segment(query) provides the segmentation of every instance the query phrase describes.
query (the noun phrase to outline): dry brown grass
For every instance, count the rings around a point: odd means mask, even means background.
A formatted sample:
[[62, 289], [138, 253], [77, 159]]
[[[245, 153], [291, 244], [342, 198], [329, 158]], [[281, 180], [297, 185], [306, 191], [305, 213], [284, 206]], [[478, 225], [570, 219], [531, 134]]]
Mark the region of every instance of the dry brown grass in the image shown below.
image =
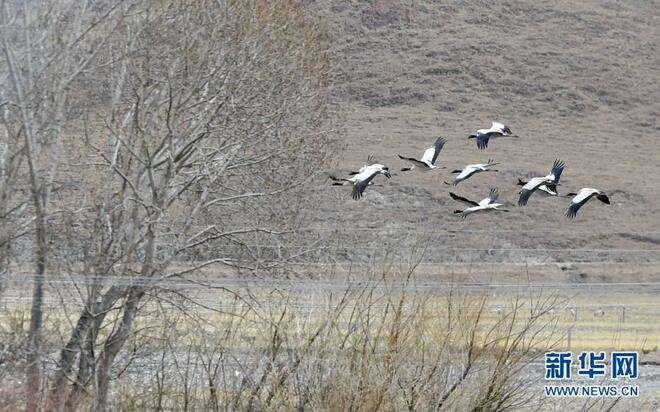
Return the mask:
[[[199, 287], [156, 291], [158, 298], [144, 306], [135, 328], [113, 371], [112, 405], [123, 410], [149, 410], [167, 408], [195, 410], [226, 409], [290, 410], [298, 408], [320, 410], [380, 410], [427, 409], [436, 407], [448, 392], [441, 410], [466, 410], [503, 401], [515, 403], [513, 410], [530, 410], [548, 403], [541, 397], [542, 369], [537, 361], [548, 349], [593, 350], [640, 350], [643, 362], [656, 359], [660, 329], [653, 322], [659, 306], [651, 296], [626, 301], [612, 292], [579, 296], [550, 291], [532, 292], [522, 286], [498, 293], [466, 292], [457, 285], [455, 290], [415, 288], [423, 279], [390, 271], [388, 275], [367, 275], [362, 286], [341, 287], [341, 281], [329, 289], [298, 289], [295, 280], [272, 288], [256, 286], [216, 290]], [[69, 314], [78, 311], [71, 286], [53, 284], [49, 294], [53, 305], [46, 320], [47, 347], [61, 347], [65, 337], [57, 332], [71, 327]], [[27, 308], [16, 305], [2, 312], [3, 343], [19, 340], [25, 327]], [[9, 386], [21, 372], [20, 359], [6, 359], [8, 367], [1, 386]], [[646, 388], [640, 400], [619, 400], [619, 408], [650, 404], [658, 395]], [[7, 409], [14, 409], [21, 404], [20, 393], [3, 398]], [[116, 323], [118, 312], [113, 312], [100, 333], [107, 334]], [[623, 322], [620, 311], [606, 305], [614, 300], [628, 308]], [[652, 376], [643, 376], [639, 383], [644, 387], [653, 383]], [[568, 409], [582, 406], [581, 401], [563, 401]], [[495, 394], [486, 397], [486, 389], [493, 383]], [[595, 406], [596, 411], [610, 406], [609, 402]], [[601, 316], [593, 313], [602, 306], [605, 313]]]
[[[113, 372], [116, 377], [111, 398], [114, 406], [124, 410], [138, 410], [166, 408], [195, 410], [226, 409], [288, 410], [297, 409], [332, 410], [414, 410], [425, 409], [456, 410], [503, 409], [510, 404], [514, 410], [540, 405], [539, 374], [529, 365], [547, 349], [566, 347], [566, 325], [587, 324], [586, 314], [573, 323], [563, 309], [568, 302], [555, 294], [506, 294], [498, 297], [453, 291], [441, 296], [432, 291], [416, 289], [414, 276], [401, 283], [402, 275], [393, 273], [369, 278], [363, 287], [335, 291], [255, 288], [228, 291], [187, 290], [183, 299], [179, 291], [163, 291], [142, 310], [142, 315]], [[67, 287], [61, 289], [64, 303], [46, 321], [52, 347], [62, 345], [55, 331], [66, 327]], [[4, 331], [21, 330], [20, 322], [11, 323], [22, 311], [18, 309], [3, 316]], [[572, 348], [595, 349], [575, 335]], [[644, 321], [631, 312], [628, 327]], [[605, 317], [600, 325], [604, 337], [611, 321]], [[106, 333], [117, 320], [110, 316], [102, 333]]]

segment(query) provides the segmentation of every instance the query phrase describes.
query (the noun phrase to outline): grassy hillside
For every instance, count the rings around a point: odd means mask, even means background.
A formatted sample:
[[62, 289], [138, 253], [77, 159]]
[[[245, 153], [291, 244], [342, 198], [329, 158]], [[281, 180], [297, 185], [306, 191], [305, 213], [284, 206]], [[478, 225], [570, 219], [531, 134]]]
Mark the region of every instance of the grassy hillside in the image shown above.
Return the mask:
[[[366, 1], [326, 0], [316, 3], [330, 32], [331, 54], [338, 69], [336, 81], [337, 97], [346, 115], [347, 143], [334, 172], [344, 172], [361, 165], [372, 152], [394, 169], [404, 166], [395, 154], [419, 156], [438, 134], [449, 139], [439, 161], [448, 168], [426, 174], [400, 174], [367, 192], [367, 197], [358, 203], [350, 199], [347, 188], [332, 188], [322, 210], [318, 229], [349, 231], [344, 244], [366, 241], [373, 249], [384, 243], [407, 246], [422, 232], [429, 237], [435, 260], [471, 259], [493, 256], [476, 250], [470, 257], [444, 250], [461, 247], [522, 249], [535, 248], [554, 250], [497, 252], [494, 261], [519, 260], [527, 256], [542, 261], [659, 261], [653, 250], [660, 242], [660, 189], [657, 176], [660, 151], [660, 7], [656, 2], [498, 2]], [[562, 177], [563, 194], [584, 187], [598, 187], [611, 194], [612, 205], [589, 203], [573, 222], [562, 216], [570, 200], [534, 195], [526, 208], [513, 207], [517, 200], [517, 178], [547, 173], [555, 157], [566, 161], [567, 167]], [[504, 201], [512, 205], [511, 213], [476, 217], [464, 221], [451, 213], [458, 205], [450, 199], [443, 181], [450, 179], [450, 170], [472, 163], [484, 162], [490, 157], [502, 163], [499, 173], [477, 175], [453, 190], [465, 196], [481, 200], [491, 187], [499, 187]], [[486, 151], [480, 151], [465, 137], [478, 128], [489, 126], [492, 119], [507, 123], [520, 138], [494, 140]], [[590, 249], [578, 253], [569, 249]], [[354, 228], [370, 228], [357, 233]]]

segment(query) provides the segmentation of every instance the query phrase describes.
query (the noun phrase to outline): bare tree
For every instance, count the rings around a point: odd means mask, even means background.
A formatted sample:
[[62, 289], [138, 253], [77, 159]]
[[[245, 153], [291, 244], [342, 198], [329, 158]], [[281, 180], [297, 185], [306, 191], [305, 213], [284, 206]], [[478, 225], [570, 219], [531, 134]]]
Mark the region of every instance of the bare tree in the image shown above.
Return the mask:
[[57, 267], [88, 276], [81, 292], [83, 307], [57, 360], [57, 371], [49, 378], [47, 409], [75, 409], [81, 395], [91, 387], [97, 410], [105, 410], [114, 359], [130, 337], [144, 300], [163, 279], [185, 276], [217, 263], [240, 270], [269, 270], [291, 261], [310, 249], [280, 248], [282, 240], [305, 221], [305, 205], [312, 201], [304, 188], [332, 154], [333, 128], [327, 112], [327, 64], [314, 20], [294, 1], [273, 3], [265, 1], [84, 2], [56, 0], [38, 4], [23, 2], [17, 8], [4, 1], [1, 15], [3, 61], [9, 73], [3, 84], [10, 90], [1, 103], [7, 149], [2, 148], [2, 193], [12, 193], [13, 177], [21, 167], [27, 174], [25, 197], [0, 204], [5, 212], [29, 199], [28, 221], [33, 223], [34, 286], [29, 334], [27, 385], [28, 410], [39, 409], [44, 289], [48, 271]]
[[29, 343], [27, 375], [27, 388], [28, 410], [36, 410], [41, 376], [39, 363], [41, 348], [41, 329], [43, 318], [44, 281], [49, 265], [51, 233], [51, 199], [60, 159], [62, 144], [62, 132], [68, 119], [72, 88], [82, 72], [90, 67], [97, 53], [103, 46], [110, 32], [102, 29], [116, 5], [95, 13], [90, 12], [88, 5], [75, 2], [57, 1], [41, 4], [37, 7], [26, 1], [17, 6], [3, 0], [0, 15], [2, 53], [8, 76], [6, 82], [8, 91], [3, 102], [3, 121], [8, 140], [14, 141], [12, 145], [22, 147], [28, 179], [27, 184], [34, 227], [34, 264], [35, 278], [29, 332]]

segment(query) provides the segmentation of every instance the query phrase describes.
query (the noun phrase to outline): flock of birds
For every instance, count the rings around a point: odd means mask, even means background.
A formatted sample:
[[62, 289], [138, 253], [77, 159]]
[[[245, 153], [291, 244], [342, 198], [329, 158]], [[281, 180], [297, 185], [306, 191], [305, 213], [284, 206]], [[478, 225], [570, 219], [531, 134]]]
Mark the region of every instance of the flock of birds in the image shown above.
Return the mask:
[[[349, 173], [349, 177], [344, 178], [329, 176], [334, 185], [341, 185], [352, 184], [352, 198], [356, 200], [360, 199], [366, 189], [378, 175], [383, 175], [389, 179], [392, 176], [388, 167], [369, 156], [368, 162], [357, 171]], [[518, 178], [518, 185], [522, 186], [519, 195], [518, 206], [526, 206], [532, 194], [538, 191], [543, 192], [551, 196], [559, 196], [557, 187], [560, 183], [560, 178], [566, 164], [560, 160], [555, 160], [549, 173], [544, 176], [534, 177], [526, 181]], [[503, 203], [498, 203], [499, 191], [493, 187], [487, 197], [477, 202], [458, 195], [449, 191], [450, 198], [470, 206], [464, 209], [453, 211], [457, 214], [461, 214], [463, 218], [478, 212], [508, 212]], [[436, 162], [446, 142], [444, 138], [438, 137], [432, 146], [425, 150], [421, 159], [397, 155], [402, 160], [410, 165], [400, 170], [403, 172], [418, 170], [425, 172], [437, 169]], [[567, 193], [565, 197], [573, 197], [565, 213], [568, 218], [574, 218], [581, 207], [594, 197], [606, 204], [610, 204], [609, 198], [603, 191], [592, 188], [582, 188], [576, 193]], [[476, 139], [477, 147], [482, 150], [487, 148], [491, 138], [507, 136], [516, 137], [508, 126], [497, 122], [492, 122], [490, 129], [479, 129], [474, 135], [469, 135], [467, 139]], [[461, 170], [453, 170], [452, 173], [457, 173], [450, 182], [443, 182], [451, 186], [455, 186], [481, 172], [498, 172], [493, 167], [497, 165], [492, 159], [484, 164], [469, 164]]]

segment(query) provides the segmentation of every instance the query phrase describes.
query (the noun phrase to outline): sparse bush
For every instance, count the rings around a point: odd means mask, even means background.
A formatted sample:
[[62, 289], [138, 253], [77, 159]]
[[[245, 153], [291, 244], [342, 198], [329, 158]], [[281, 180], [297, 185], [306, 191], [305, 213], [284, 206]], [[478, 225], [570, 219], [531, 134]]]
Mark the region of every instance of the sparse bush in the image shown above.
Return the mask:
[[[538, 357], [542, 349], [552, 347], [561, 336], [555, 325], [556, 318], [549, 312], [559, 303], [554, 296], [514, 297], [509, 308], [494, 316], [487, 311], [487, 297], [448, 291], [440, 295], [417, 289], [412, 275], [402, 277], [388, 273], [333, 292], [317, 291], [310, 294], [286, 288], [272, 291], [258, 289], [237, 291], [231, 306], [222, 311], [172, 309], [158, 313], [152, 322], [163, 326], [154, 337], [148, 352], [149, 368], [140, 369], [138, 382], [120, 384], [116, 407], [123, 409], [238, 410], [509, 410], [538, 403], [541, 393], [532, 389], [521, 369]], [[187, 306], [179, 302], [180, 309]]]

